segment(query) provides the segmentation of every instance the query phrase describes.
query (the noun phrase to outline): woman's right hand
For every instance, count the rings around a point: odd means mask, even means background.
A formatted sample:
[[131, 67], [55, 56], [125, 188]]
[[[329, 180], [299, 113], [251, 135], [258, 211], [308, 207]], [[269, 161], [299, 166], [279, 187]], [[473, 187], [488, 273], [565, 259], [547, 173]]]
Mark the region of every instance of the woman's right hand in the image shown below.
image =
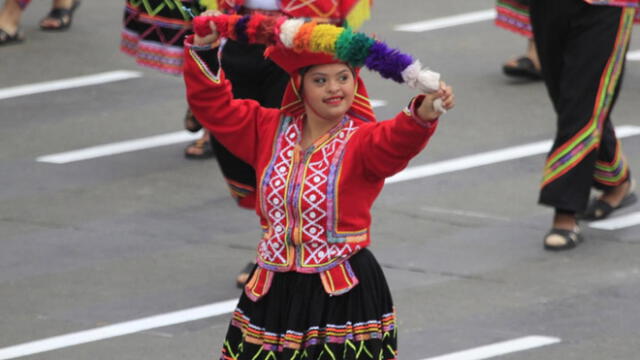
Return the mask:
[[[197, 34], [195, 34], [194, 41], [194, 45], [199, 46], [205, 46], [210, 45], [216, 42], [219, 38], [219, 34], [213, 21], [209, 21], [208, 24], [211, 30], [211, 33], [205, 36], [200, 36]], [[213, 10], [209, 10], [204, 12], [199, 16], [217, 16], [222, 14], [221, 12]]]

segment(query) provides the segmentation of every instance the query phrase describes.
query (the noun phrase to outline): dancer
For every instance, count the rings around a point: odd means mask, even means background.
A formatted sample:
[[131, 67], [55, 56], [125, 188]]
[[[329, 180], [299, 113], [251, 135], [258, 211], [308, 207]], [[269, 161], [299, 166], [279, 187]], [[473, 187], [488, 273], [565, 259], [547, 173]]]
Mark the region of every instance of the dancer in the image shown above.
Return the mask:
[[[231, 82], [234, 98], [256, 100], [263, 107], [278, 108], [282, 101], [282, 96], [289, 80], [288, 74], [270, 60], [264, 57], [265, 46], [261, 44], [248, 44], [229, 39], [222, 48], [221, 57], [221, 65], [227, 79]], [[217, 0], [217, 9], [227, 14], [266, 14], [273, 16], [312, 18], [319, 22], [341, 25], [346, 25], [356, 30], [370, 15], [371, 0], [315, 0], [311, 1], [277, 0], [248, 0], [232, 2]], [[186, 154], [192, 154], [191, 158], [197, 158], [200, 153], [204, 159], [210, 154], [198, 150], [199, 144], [211, 144], [212, 152], [215, 156], [232, 195], [240, 207], [251, 209], [255, 207], [256, 175], [253, 168], [235, 156], [213, 137], [206, 133], [202, 137], [186, 149]], [[255, 263], [250, 261], [241, 270], [236, 279], [236, 285], [240, 288], [245, 284]]]
[[[435, 130], [439, 113], [435, 105], [440, 100], [444, 110], [455, 106], [451, 88], [440, 82], [437, 74], [421, 70], [420, 63], [376, 40], [340, 27], [297, 19], [276, 18], [255, 14], [251, 16], [220, 16], [194, 23], [197, 36], [185, 42], [186, 63], [184, 75], [189, 103], [194, 113], [222, 144], [254, 168], [260, 176], [257, 211], [264, 232], [258, 247], [258, 261], [231, 321], [222, 352], [222, 359], [318, 359], [326, 355], [334, 359], [356, 359], [363, 355], [376, 359], [393, 359], [397, 358], [396, 319], [390, 294], [382, 270], [369, 250], [370, 209], [386, 178], [400, 171], [425, 145]], [[268, 109], [251, 100], [234, 99], [224, 73], [215, 62], [218, 35], [245, 42], [274, 44], [265, 53], [291, 76], [280, 109]], [[364, 64], [382, 75], [434, 93], [417, 95], [405, 110], [391, 120], [376, 123], [358, 68]]]
[[[545, 249], [561, 250], [575, 247], [582, 239], [576, 217], [584, 211], [586, 219], [604, 219], [615, 210], [636, 201], [628, 163], [622, 152], [622, 146], [616, 137], [610, 116], [620, 90], [626, 54], [639, 1], [536, 0], [531, 3], [531, 17], [535, 39], [540, 57], [545, 83], [557, 115], [557, 130], [555, 140], [546, 162], [539, 202], [555, 209], [552, 228], [544, 238]], [[587, 208], [591, 186], [603, 190], [602, 196]], [[611, 6], [616, 4], [631, 5], [636, 7]]]

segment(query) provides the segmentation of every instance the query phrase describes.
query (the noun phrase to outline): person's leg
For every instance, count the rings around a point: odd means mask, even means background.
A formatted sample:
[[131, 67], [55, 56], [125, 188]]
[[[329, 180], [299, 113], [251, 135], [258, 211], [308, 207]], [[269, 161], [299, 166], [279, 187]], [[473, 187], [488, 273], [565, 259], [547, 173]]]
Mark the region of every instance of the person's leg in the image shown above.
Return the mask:
[[[630, 30], [626, 20], [620, 17], [622, 10], [618, 8], [590, 6], [577, 0], [558, 2], [551, 0], [535, 1], [532, 7], [535, 37], [548, 90], [558, 115], [556, 140], [547, 160], [539, 202], [557, 209], [552, 228], [570, 232], [578, 227], [573, 214], [583, 212], [586, 208], [598, 153], [603, 126], [611, 107], [624, 60], [624, 54]], [[558, 39], [558, 34], [565, 34], [564, 39]], [[561, 24], [566, 24], [569, 29], [563, 29]]]
[[2, 8], [0, 11], [0, 30], [4, 31], [8, 35], [15, 35], [19, 29], [22, 13], [29, 1], [25, 0], [5, 0]]

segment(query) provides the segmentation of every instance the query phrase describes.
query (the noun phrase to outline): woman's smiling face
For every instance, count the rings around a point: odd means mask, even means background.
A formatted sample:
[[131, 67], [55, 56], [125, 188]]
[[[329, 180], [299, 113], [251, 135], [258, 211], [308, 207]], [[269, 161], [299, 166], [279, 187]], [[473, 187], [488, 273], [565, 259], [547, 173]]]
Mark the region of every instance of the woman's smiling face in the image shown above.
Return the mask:
[[352, 105], [355, 91], [355, 79], [352, 69], [344, 64], [336, 63], [332, 64], [317, 65], [312, 67], [304, 74], [303, 79], [302, 93], [307, 111], [311, 110], [318, 116], [325, 120], [332, 121], [341, 120]]

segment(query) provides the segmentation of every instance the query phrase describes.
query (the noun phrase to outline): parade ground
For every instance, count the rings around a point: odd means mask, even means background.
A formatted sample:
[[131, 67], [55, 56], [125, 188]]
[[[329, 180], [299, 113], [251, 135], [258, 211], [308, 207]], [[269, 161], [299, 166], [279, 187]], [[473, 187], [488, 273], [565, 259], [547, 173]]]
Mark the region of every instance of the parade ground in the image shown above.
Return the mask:
[[[183, 79], [140, 67], [119, 51], [124, 1], [83, 1], [68, 32], [46, 33], [38, 30], [38, 21], [49, 9], [50, 1], [33, 2], [21, 21], [28, 39], [22, 44], [0, 48], [0, 359], [89, 360], [217, 360], [231, 314], [241, 291], [235, 285], [235, 276], [254, 256], [260, 233], [256, 213], [236, 207], [215, 160], [186, 160], [182, 150], [199, 135], [184, 132], [182, 118], [187, 107]], [[537, 205], [542, 168], [555, 131], [555, 115], [543, 83], [509, 79], [501, 73], [502, 62], [525, 51], [526, 39], [494, 27], [494, 0], [376, 0], [371, 20], [361, 29], [418, 58], [454, 87], [458, 106], [441, 118], [438, 130], [426, 148], [403, 172], [389, 179], [373, 210], [372, 249], [388, 278], [399, 319], [399, 358], [406, 360], [546, 359], [581, 360], [635, 360], [640, 354], [640, 204], [625, 208], [604, 221], [580, 223], [586, 241], [572, 251], [546, 252], [541, 239], [549, 229], [553, 210]], [[635, 179], [640, 178], [640, 35], [631, 40], [623, 88], [612, 117]], [[395, 116], [415, 94], [412, 90], [362, 70], [379, 121]]]

